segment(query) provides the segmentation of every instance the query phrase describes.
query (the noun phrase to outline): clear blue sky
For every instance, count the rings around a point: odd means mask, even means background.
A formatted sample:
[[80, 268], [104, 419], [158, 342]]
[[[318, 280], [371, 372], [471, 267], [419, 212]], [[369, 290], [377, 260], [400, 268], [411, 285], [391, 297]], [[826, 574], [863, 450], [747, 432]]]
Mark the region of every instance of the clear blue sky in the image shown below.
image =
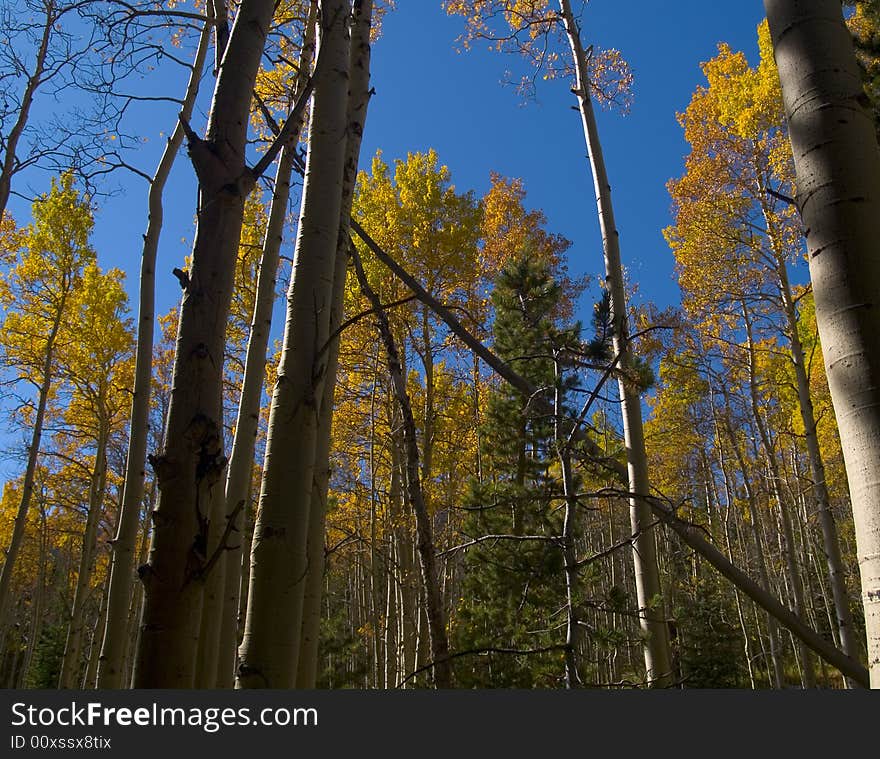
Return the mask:
[[[529, 205], [545, 210], [551, 230], [571, 239], [570, 266], [573, 273], [602, 274], [602, 260], [594, 196], [576, 101], [564, 80], [540, 82], [536, 102], [524, 104], [513, 88], [500, 85], [503, 73], [520, 62], [476, 44], [471, 51], [456, 54], [456, 39], [463, 29], [463, 19], [444, 15], [439, 0], [399, 0], [399, 10], [386, 19], [383, 38], [374, 46], [373, 79], [377, 94], [371, 103], [361, 163], [381, 147], [387, 160], [433, 146], [450, 169], [457, 188], [486, 192], [491, 170], [524, 180]], [[601, 110], [599, 126], [610, 177], [624, 262], [643, 297], [667, 306], [680, 297], [672, 276], [673, 260], [660, 232], [670, 221], [666, 180], [680, 174], [687, 148], [674, 115], [685, 108], [695, 87], [704, 81], [698, 64], [716, 54], [718, 41], [725, 41], [757, 60], [756, 28], [764, 14], [761, 0], [741, 0], [719, 3], [691, 0], [673, 2], [593, 0], [584, 8], [583, 23], [585, 42], [619, 49], [634, 70], [634, 104], [627, 116]]]
[[[594, 199], [580, 123], [568, 85], [560, 80], [539, 83], [536, 101], [525, 104], [513, 88], [500, 85], [505, 71], [520, 64], [515, 58], [490, 51], [480, 45], [459, 54], [456, 39], [464, 28], [461, 17], [447, 17], [439, 0], [398, 0], [398, 9], [386, 18], [382, 38], [373, 46], [373, 82], [376, 92], [370, 107], [361, 160], [366, 167], [378, 148], [389, 162], [410, 152], [435, 148], [460, 191], [472, 189], [480, 196], [488, 189], [490, 171], [524, 179], [528, 205], [545, 210], [550, 229], [571, 239], [570, 266], [573, 273], [601, 274], [602, 262]], [[624, 261], [643, 298], [667, 305], [679, 300], [672, 274], [672, 259], [660, 232], [670, 221], [666, 180], [681, 173], [686, 147], [674, 115], [685, 108], [696, 85], [704, 81], [698, 64], [714, 55], [720, 40], [757, 58], [756, 27], [764, 15], [761, 0], [709, 3], [704, 0], [680, 0], [676, 2], [593, 0], [584, 8], [583, 25], [586, 42], [620, 49], [635, 72], [634, 103], [628, 115], [600, 111], [600, 131], [611, 181]], [[142, 232], [145, 227], [145, 182], [134, 178], [124, 180], [126, 195], [101, 202], [94, 240], [102, 262], [124, 268], [129, 274], [129, 291], [135, 294]], [[160, 313], [176, 302], [180, 291], [170, 272], [190, 250], [196, 195], [187, 156], [181, 153], [167, 191], [165, 228], [158, 267]], [[174, 112], [150, 106], [144, 131], [149, 140], [137, 165], [150, 172], [163, 141], [159, 134], [173, 127]]]
[[[445, 16], [440, 0], [398, 0], [398, 9], [386, 17], [383, 36], [374, 46], [372, 79], [376, 94], [371, 102], [361, 159], [362, 168], [379, 148], [388, 162], [433, 147], [450, 170], [457, 189], [482, 195], [488, 189], [490, 171], [524, 179], [528, 205], [546, 212], [549, 229], [573, 241], [568, 268], [574, 274], [601, 275], [602, 261], [594, 198], [579, 118], [567, 83], [561, 80], [539, 83], [536, 101], [524, 104], [513, 88], [500, 85], [504, 72], [520, 65], [516, 59], [476, 45], [471, 51], [457, 53], [463, 19]], [[744, 51], [754, 63], [757, 55], [756, 26], [763, 17], [762, 0], [656, 2], [652, 0], [593, 0], [584, 7], [583, 24], [585, 42], [621, 50], [635, 74], [634, 103], [628, 115], [601, 111], [599, 125], [613, 192], [624, 262], [642, 297], [664, 306], [678, 302], [671, 255], [660, 232], [670, 221], [666, 180], [681, 173], [686, 147], [674, 115], [685, 108], [695, 87], [704, 81], [698, 64], [715, 55], [720, 40]], [[102, 265], [125, 269], [134, 312], [142, 236], [146, 223], [146, 182], [130, 175], [118, 175], [123, 193], [100, 201], [93, 240]], [[183, 152], [169, 181], [166, 197], [166, 219], [158, 265], [158, 314], [166, 311], [179, 300], [180, 290], [171, 272], [189, 251], [192, 238], [196, 193], [191, 168]], [[150, 174], [176, 117], [175, 109], [152, 104], [135, 111], [139, 132], [148, 140], [131, 162]], [[32, 173], [18, 189], [46, 191], [47, 177]], [[209, 75], [203, 88], [202, 113], [193, 120], [194, 128], [202, 128], [212, 82]], [[19, 222], [28, 221], [29, 205], [17, 199], [9, 205]], [[150, 90], [180, 92], [180, 83], [147, 80]], [[52, 104], [38, 103], [39, 110]]]

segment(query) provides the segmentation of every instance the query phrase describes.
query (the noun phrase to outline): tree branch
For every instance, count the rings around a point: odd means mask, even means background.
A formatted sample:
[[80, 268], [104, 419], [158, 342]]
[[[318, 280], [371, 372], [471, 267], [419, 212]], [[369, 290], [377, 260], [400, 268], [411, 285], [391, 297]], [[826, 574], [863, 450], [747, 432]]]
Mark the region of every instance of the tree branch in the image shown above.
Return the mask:
[[321, 73], [324, 55], [319, 51], [314, 72], [306, 81], [301, 91], [297, 95], [297, 99], [295, 104], [273, 142], [262, 157], [251, 170], [254, 180], [259, 179], [272, 163], [280, 151], [284, 147], [295, 127], [301, 122], [303, 114], [314, 89], [315, 83]]

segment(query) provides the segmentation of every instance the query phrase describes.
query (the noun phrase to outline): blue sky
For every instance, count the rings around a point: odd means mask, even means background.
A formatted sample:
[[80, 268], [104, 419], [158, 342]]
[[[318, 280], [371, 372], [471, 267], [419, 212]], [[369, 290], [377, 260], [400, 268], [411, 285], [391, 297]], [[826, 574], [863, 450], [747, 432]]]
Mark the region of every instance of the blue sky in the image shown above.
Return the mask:
[[[370, 106], [361, 159], [364, 168], [379, 148], [388, 163], [411, 152], [435, 148], [460, 191], [486, 192], [491, 171], [524, 179], [528, 206], [544, 210], [550, 230], [570, 238], [569, 267], [572, 274], [602, 274], [602, 259], [593, 191], [575, 99], [564, 80], [540, 82], [534, 102], [525, 103], [513, 88], [500, 85], [506, 70], [515, 69], [521, 62], [475, 43], [473, 50], [459, 52], [463, 19], [446, 15], [439, 0], [397, 0], [398, 9], [385, 18], [383, 37], [374, 45], [372, 79], [376, 92]], [[660, 232], [670, 221], [666, 180], [680, 174], [687, 148], [674, 115], [685, 108], [695, 87], [703, 81], [699, 63], [713, 57], [721, 40], [745, 52], [753, 63], [757, 57], [756, 26], [764, 16], [761, 0], [708, 3], [703, 0], [680, 0], [676, 2], [593, 0], [585, 6], [582, 25], [586, 44], [620, 49], [635, 74], [633, 105], [628, 115], [600, 111], [599, 126], [611, 182], [624, 263], [642, 299], [667, 307], [680, 297], [673, 276], [673, 260]], [[146, 182], [130, 174], [116, 177], [121, 193], [99, 200], [93, 241], [103, 266], [117, 266], [126, 271], [134, 312], [141, 245], [146, 222]], [[163, 313], [176, 304], [181, 291], [170, 270], [181, 264], [192, 242], [196, 189], [190, 165], [182, 152], [167, 185], [165, 222], [158, 263], [157, 313]], [[138, 131], [146, 139], [131, 163], [152, 174], [167, 133], [175, 123], [176, 109], [151, 103], [135, 112]], [[164, 70], [162, 79], [142, 82], [152, 90], [180, 93], [183, 81]], [[212, 81], [209, 73], [202, 88], [201, 111], [193, 120], [194, 128], [203, 129]], [[49, 178], [31, 173], [16, 189], [46, 191]], [[9, 206], [20, 223], [29, 220], [29, 204], [17, 198]], [[52, 104], [38, 101], [37, 116]]]
[[[602, 261], [593, 190], [575, 100], [564, 80], [540, 82], [534, 102], [525, 103], [512, 87], [501, 85], [504, 72], [521, 64], [514, 57], [492, 52], [477, 43], [470, 51], [458, 52], [463, 19], [446, 15], [439, 0], [398, 0], [398, 9], [385, 19], [383, 37], [374, 45], [372, 81], [376, 91], [370, 108], [360, 161], [365, 168], [378, 148], [388, 162], [433, 147], [450, 170], [457, 189], [482, 194], [488, 189], [490, 171], [524, 179], [528, 205], [545, 211], [551, 229], [572, 240], [569, 265], [573, 274], [601, 274]], [[678, 301], [672, 258], [660, 232], [670, 222], [666, 180], [680, 173], [687, 148], [674, 115], [685, 108], [695, 87], [703, 81], [699, 64], [714, 55], [720, 40], [757, 58], [756, 27], [764, 15], [761, 0], [716, 3], [694, 0], [667, 2], [593, 0], [584, 7], [583, 24], [585, 42], [620, 49], [635, 72], [634, 103], [628, 115], [600, 110], [600, 132], [610, 175], [624, 262], [642, 297], [664, 306]], [[136, 292], [141, 236], [145, 227], [146, 183], [140, 178], [119, 175], [122, 195], [100, 201], [94, 240], [102, 264], [122, 267], [128, 274], [130, 293]], [[184, 153], [180, 154], [166, 192], [166, 223], [160, 251], [158, 307], [162, 313], [177, 302], [180, 289], [170, 273], [190, 250], [196, 194], [191, 169]], [[151, 105], [138, 113], [139, 127], [147, 141], [133, 163], [151, 173], [175, 117], [174, 110]], [[18, 203], [17, 218], [26, 218], [26, 206]], [[204, 125], [204, 112], [193, 119], [195, 128]], [[202, 93], [210, 97], [210, 74]]]
[[[569, 265], [573, 273], [601, 274], [602, 258], [592, 185], [575, 98], [564, 80], [540, 82], [536, 101], [525, 104], [513, 88], [500, 85], [504, 73], [519, 61], [476, 44], [472, 50], [458, 54], [456, 39], [464, 28], [461, 17], [446, 17], [438, 0], [400, 0], [398, 10], [386, 19], [383, 38], [374, 47], [373, 80], [377, 93], [371, 104], [362, 155], [362, 165], [380, 147], [388, 160], [433, 146], [450, 169], [457, 188], [484, 193], [489, 187], [489, 171], [524, 179], [528, 204], [545, 210], [551, 230], [572, 240]], [[674, 115], [685, 108], [695, 87], [704, 81], [698, 64], [716, 54], [719, 40], [745, 51], [753, 62], [757, 56], [756, 27], [764, 16], [761, 0], [739, 0], [729, 3], [592, 0], [585, 8], [583, 23], [585, 42], [620, 49], [634, 70], [634, 102], [628, 116], [602, 110], [599, 125], [610, 177], [624, 261], [642, 297], [666, 306], [679, 300], [673, 276], [673, 260], [660, 232], [670, 221], [666, 180], [680, 174], [687, 148]]]

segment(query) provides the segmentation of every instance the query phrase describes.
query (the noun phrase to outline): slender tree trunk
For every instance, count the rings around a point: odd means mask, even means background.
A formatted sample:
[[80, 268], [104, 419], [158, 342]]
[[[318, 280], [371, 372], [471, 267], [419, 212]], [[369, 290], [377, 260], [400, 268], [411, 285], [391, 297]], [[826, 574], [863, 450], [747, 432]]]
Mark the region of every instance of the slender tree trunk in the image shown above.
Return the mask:
[[473, 423], [476, 439], [476, 472], [477, 480], [481, 485], [483, 482], [482, 439], [481, 426], [480, 367], [478, 355], [473, 354], [472, 358], [473, 362], [472, 371], [473, 403]]
[[[723, 528], [727, 552], [730, 557], [734, 556], [731, 532], [731, 521], [734, 517], [733, 499], [730, 476], [728, 470], [720, 424], [717, 415], [713, 392], [710, 386], [710, 402], [718, 462], [724, 482], [725, 490], [725, 511], [723, 521]], [[733, 590], [738, 619], [743, 637], [744, 650], [751, 689], [754, 690], [756, 686], [755, 680], [753, 658], [750, 638], [739, 590], [734, 586]], [[720, 496], [716, 491], [716, 503]], [[757, 632], [760, 638], [760, 627]]]
[[[644, 650], [647, 682], [654, 687], [665, 687], [671, 684], [671, 661], [661, 585], [658, 572], [654, 534], [649, 528], [653, 518], [648, 500], [651, 494], [646, 452], [643, 433], [641, 403], [637, 389], [621, 375], [618, 380], [625, 445], [627, 453], [629, 489], [634, 494], [630, 501], [632, 534], [637, 536], [632, 545], [641, 626], [644, 636]], [[605, 262], [606, 284], [609, 292], [612, 315], [613, 344], [623, 374], [633, 364], [627, 320], [627, 307], [617, 229], [615, 224], [610, 189], [593, 109], [586, 58], [577, 24], [569, 0], [560, 0], [560, 9], [571, 49], [576, 75], [576, 90], [594, 182]]]
[[106, 624], [107, 602], [107, 587], [109, 583], [109, 573], [101, 590], [101, 596], [97, 618], [91, 632], [91, 637], [89, 649], [86, 655], [86, 663], [85, 672], [81, 688], [86, 689], [96, 688], [97, 672], [99, 661], [99, 653]]
[[32, 611], [31, 629], [21, 675], [21, 681], [26, 683], [37, 644], [41, 636], [44, 622], [44, 609], [45, 605], [47, 569], [51, 544], [47, 523], [47, 514], [45, 504], [40, 503], [40, 549], [37, 582], [34, 595]]
[[[351, 39], [347, 112], [347, 134], [342, 189], [342, 195], [330, 317], [330, 341], [326, 348], [327, 363], [326, 376], [318, 421], [315, 473], [310, 509], [307, 545], [308, 569], [303, 606], [303, 625], [297, 681], [298, 688], [314, 688], [317, 675], [319, 626], [324, 565], [324, 542], [326, 507], [329, 485], [332, 418], [338, 363], [339, 341], [338, 331], [342, 323], [345, 286], [348, 264], [349, 226], [361, 144], [370, 96], [370, 36], [372, 24], [372, 0], [359, 0], [354, 5]], [[378, 629], [373, 630], [374, 635], [378, 636]]]
[[146, 594], [134, 678], [136, 688], [191, 688], [194, 682], [204, 575], [211, 567], [207, 541], [212, 499], [222, 497], [221, 479], [225, 468], [222, 437], [222, 371], [226, 323], [233, 289], [234, 263], [239, 243], [245, 200], [255, 183], [255, 173], [244, 164], [251, 95], [274, 8], [272, 0], [242, 0], [220, 68], [205, 140], [199, 138], [187, 127], [189, 151], [199, 182], [198, 220], [190, 273], [181, 279], [184, 289], [163, 452], [150, 458], [159, 486], [158, 504], [152, 514], [154, 530], [149, 560], [140, 573]]
[[[831, 588], [841, 649], [851, 657], [857, 659], [860, 653], [854, 629], [838, 533], [827, 485], [824, 463], [817, 437], [817, 427], [810, 390], [806, 361], [797, 327], [797, 318], [786, 271], [783, 267], [780, 272], [781, 288], [796, 378], [799, 408], [803, 425], [813, 489], [823, 541], [822, 547], [826, 562], [829, 581]], [[853, 683], [847, 679], [847, 687], [853, 687]]]
[[396, 574], [394, 558], [392, 549], [393, 545], [389, 526], [386, 531], [388, 548], [386, 571], [386, 601], [385, 642], [384, 646], [385, 656], [385, 682], [387, 690], [396, 687], [398, 679], [398, 655]]
[[[370, 397], [370, 426], [369, 475], [370, 479], [369, 544], [369, 619], [371, 632], [373, 687], [379, 689], [383, 687], [382, 682], [384, 671], [380, 666], [382, 660], [379, 623], [379, 607], [378, 598], [380, 582], [380, 572], [377, 541], [378, 498], [377, 481], [378, 453], [376, 443], [376, 407], [378, 379], [378, 367], [374, 365], [373, 378]], [[376, 356], [378, 364], [378, 351]]]
[[41, 383], [38, 395], [36, 410], [19, 505], [14, 524], [9, 547], [5, 550], [5, 559], [0, 577], [0, 620], [5, 620], [9, 597], [13, 571], [24, 536], [30, 504], [32, 497], [48, 397], [53, 378], [54, 347], [64, 310], [63, 300], [49, 334], [43, 362]]
[[42, 83], [50, 41], [57, 19], [57, 15], [54, 0], [48, 0], [45, 4], [45, 20], [42, 26], [41, 36], [34, 62], [33, 69], [29, 76], [22, 95], [17, 117], [9, 132], [2, 141], [5, 147], [5, 152], [0, 170], [0, 220], [2, 218], [8, 203], [13, 175], [20, 169], [17, 148], [28, 122], [36, 91]]
[[807, 233], [811, 279], [828, 380], [838, 423], [851, 494], [861, 577], [872, 688], [880, 686], [880, 342], [880, 261], [876, 254], [876, 221], [880, 214], [880, 158], [873, 123], [868, 112], [850, 36], [843, 21], [840, 3], [835, 0], [764, 0], [778, 67], [797, 176], [797, 200]]
[[381, 302], [370, 286], [356, 252], [353, 253], [354, 264], [361, 290], [376, 313], [376, 320], [386, 352], [388, 367], [402, 419], [405, 454], [405, 479], [408, 498], [416, 520], [418, 542], [417, 546], [421, 569], [428, 637], [433, 665], [433, 679], [436, 688], [443, 689], [452, 687], [452, 671], [450, 661], [445, 615], [441, 599], [435, 559], [431, 520], [423, 495], [420, 478], [420, 466], [415, 423], [395, 342]]
[[[122, 677], [120, 687], [131, 687], [133, 680], [133, 673], [139, 630], [139, 625], [142, 614], [144, 602], [144, 591], [142, 583], [136, 583], [133, 587], [130, 595], [127, 621], [123, 651]], [[140, 529], [139, 545], [134, 558], [138, 565], [147, 562], [149, 551], [149, 543], [151, 531], [149, 523], [145, 520]], [[154, 478], [151, 482], [151, 488], [146, 500], [147, 507], [151, 508], [156, 501], [158, 487]]]
[[[393, 601], [389, 599], [389, 606], [395, 609], [394, 619], [393, 638], [395, 644], [392, 651], [390, 644], [386, 644], [386, 652], [389, 658], [389, 671], [394, 673], [386, 676], [386, 682], [396, 687], [398, 682], [412, 670], [407, 668], [404, 659], [404, 653], [406, 641], [406, 609], [404, 595], [407, 568], [405, 555], [401, 549], [400, 535], [403, 531], [401, 524], [403, 511], [400, 475], [399, 435], [396, 431], [399, 426], [396, 420], [396, 405], [392, 405], [391, 413], [390, 470], [388, 519], [389, 551], [389, 594], [393, 596]], [[393, 617], [389, 613], [389, 626]]]
[[[756, 686], [754, 670], [753, 657], [749, 632], [746, 622], [742, 601], [738, 590], [734, 587], [733, 591], [737, 615], [743, 639], [744, 654], [749, 678], [750, 688], [755, 691]], [[729, 555], [733, 555], [733, 550], [731, 536], [731, 530], [729, 520], [725, 520], [725, 527], [724, 531], [726, 548]]]
[[[749, 520], [753, 538], [760, 579], [763, 586], [767, 591], [771, 590], [769, 575], [767, 569], [759, 523], [758, 508], [745, 458], [729, 421], [729, 404], [728, 407], [728, 417], [725, 421], [725, 426], [732, 449], [735, 455], [743, 477], [743, 482], [746, 492], [749, 511]], [[767, 620], [770, 651], [769, 652], [773, 670], [773, 684], [775, 688], [780, 689], [784, 687], [785, 679], [779, 643], [777, 621], [769, 614]]]
[[422, 364], [424, 373], [425, 391], [423, 409], [424, 421], [422, 433], [422, 464], [421, 479], [423, 483], [430, 481], [433, 469], [434, 428], [435, 416], [434, 358], [432, 340], [432, 332], [429, 317], [429, 309], [422, 304], [421, 312]]
[[[391, 457], [392, 471], [389, 496], [392, 500], [392, 510], [397, 516], [393, 534], [395, 549], [397, 577], [396, 589], [399, 624], [398, 635], [398, 674], [401, 681], [416, 669], [417, 650], [416, 621], [418, 611], [418, 602], [413, 580], [413, 548], [410, 538], [412, 531], [408, 516], [405, 511], [403, 491], [405, 479], [403, 471], [403, 461], [405, 457], [401, 432], [402, 426], [399, 407], [392, 397], [391, 420]], [[408, 688], [413, 687], [413, 680], [409, 679], [404, 687]]]
[[80, 675], [83, 635], [85, 631], [85, 608], [86, 602], [91, 593], [91, 582], [94, 566], [97, 543], [97, 532], [102, 510], [106, 486], [107, 466], [106, 456], [109, 433], [106, 423], [101, 421], [95, 457], [95, 468], [91, 476], [90, 493], [86, 523], [83, 537], [81, 554], [59, 684], [62, 689], [78, 688], [80, 684]]
[[562, 430], [561, 374], [559, 358], [555, 355], [556, 383], [554, 398], [555, 406], [554, 424], [557, 450], [562, 477], [563, 493], [565, 501], [561, 542], [564, 565], [566, 600], [565, 682], [568, 689], [579, 687], [581, 683], [577, 665], [579, 630], [579, 622], [576, 605], [576, 590], [578, 586], [578, 570], [574, 539], [574, 521], [577, 508], [577, 497], [572, 470], [570, 452]]
[[[265, 371], [266, 360], [282, 241], [290, 194], [290, 187], [305, 110], [299, 124], [292, 126], [289, 139], [280, 152], [273, 194], [260, 262], [253, 316], [249, 335], [241, 393], [226, 481], [225, 498], [226, 518], [234, 518], [234, 531], [239, 537], [226, 552], [224, 574], [224, 598], [219, 623], [218, 656], [220, 664], [215, 685], [220, 688], [231, 688], [234, 683], [242, 561], [241, 527], [251, 482]], [[314, 58], [317, 28], [317, 0], [313, 0], [310, 5], [293, 99], [304, 90]]]
[[258, 514], [253, 538], [247, 618], [236, 682], [238, 688], [289, 688], [295, 685], [300, 648], [305, 580], [308, 573], [307, 541], [315, 465], [318, 423], [328, 361], [322, 349], [329, 337], [345, 152], [349, 55], [348, 32], [348, 4], [343, 0], [327, 0], [322, 6], [319, 70], [316, 77], [302, 207], [290, 287], [282, 355], [272, 400]]
[[[747, 335], [747, 350], [748, 386], [751, 412], [756, 425], [769, 469], [770, 490], [778, 507], [782, 529], [782, 553], [784, 557], [795, 610], [800, 619], [805, 619], [805, 607], [802, 581], [796, 562], [792, 527], [788, 507], [783, 498], [780, 485], [781, 479], [778, 463], [770, 436], [761, 414], [761, 404], [758, 392], [755, 363], [755, 351], [751, 318], [745, 303], [742, 303], [742, 313]], [[806, 646], [801, 640], [796, 645], [804, 676], [804, 687], [815, 687], [812, 658]]]
[[[134, 564], [143, 497], [149, 420], [155, 313], [155, 266], [163, 219], [163, 195], [166, 182], [183, 141], [184, 131], [182, 124], [178, 122], [169, 138], [149, 187], [148, 206], [148, 223], [142, 251], [139, 292], [138, 325], [130, 430], [123, 493], [116, 534], [112, 544], [113, 552], [107, 603], [106, 625], [99, 659], [98, 688], [117, 689], [124, 684], [124, 663], [128, 632], [128, 614], [132, 585], [134, 581]], [[206, 23], [201, 32], [181, 108], [181, 117], [190, 120], [199, 89], [210, 39], [211, 23]]]

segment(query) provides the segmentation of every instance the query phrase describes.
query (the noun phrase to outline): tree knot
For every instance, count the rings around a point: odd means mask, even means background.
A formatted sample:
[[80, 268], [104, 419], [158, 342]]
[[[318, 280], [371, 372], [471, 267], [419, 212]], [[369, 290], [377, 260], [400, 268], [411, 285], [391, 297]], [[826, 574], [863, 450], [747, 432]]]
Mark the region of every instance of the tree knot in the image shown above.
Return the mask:
[[198, 455], [195, 475], [197, 483], [206, 480], [208, 484], [212, 484], [218, 480], [227, 462], [222, 450], [222, 437], [220, 429], [216, 422], [200, 412], [194, 416], [187, 430], [187, 436], [191, 450]]

